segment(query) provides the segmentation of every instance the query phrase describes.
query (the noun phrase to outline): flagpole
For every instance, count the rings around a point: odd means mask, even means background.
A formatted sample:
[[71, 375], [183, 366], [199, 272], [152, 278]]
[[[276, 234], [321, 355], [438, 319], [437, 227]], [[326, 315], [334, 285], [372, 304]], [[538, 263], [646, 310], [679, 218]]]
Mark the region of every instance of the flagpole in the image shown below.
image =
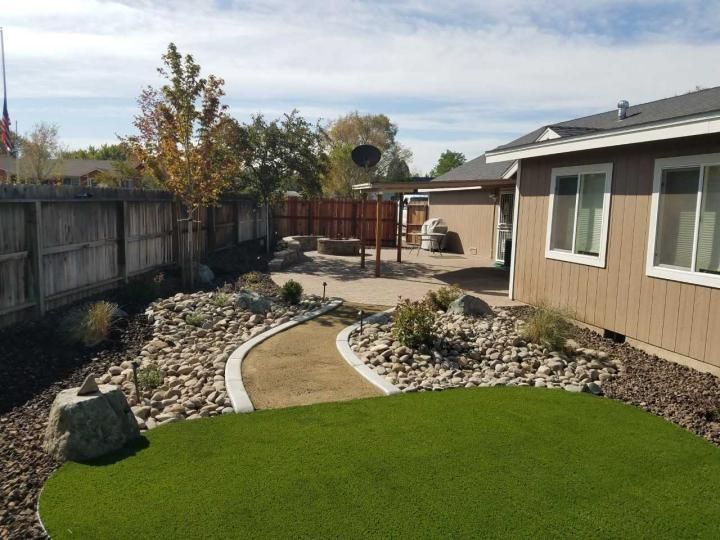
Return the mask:
[[4, 42], [4, 36], [2, 27], [0, 27], [0, 48], [2, 59], [3, 86], [4, 95], [7, 96], [6, 83], [5, 63]]

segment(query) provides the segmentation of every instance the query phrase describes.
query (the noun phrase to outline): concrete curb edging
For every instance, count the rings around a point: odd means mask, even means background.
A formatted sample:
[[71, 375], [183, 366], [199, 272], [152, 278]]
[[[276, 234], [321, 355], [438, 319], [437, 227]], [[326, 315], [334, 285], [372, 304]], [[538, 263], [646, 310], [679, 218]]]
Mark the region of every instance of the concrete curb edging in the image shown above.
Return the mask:
[[310, 312], [294, 317], [289, 321], [258, 334], [250, 339], [235, 350], [229, 357], [225, 367], [225, 380], [226, 390], [235, 413], [247, 413], [255, 410], [243, 384], [241, 369], [243, 361], [251, 349], [271, 337], [292, 327], [335, 309], [344, 302], [340, 299], [332, 299], [330, 303]]
[[[372, 384], [378, 388], [386, 395], [392, 395], [402, 393], [400, 389], [390, 383], [367, 366], [356, 354], [351, 348], [349, 344], [349, 339], [352, 332], [359, 327], [359, 322], [346, 328], [339, 333], [336, 339], [336, 345], [339, 352], [343, 359], [362, 376]], [[395, 307], [391, 309], [375, 314], [365, 319], [365, 323], [373, 323], [384, 318], [389, 314], [394, 311]]]

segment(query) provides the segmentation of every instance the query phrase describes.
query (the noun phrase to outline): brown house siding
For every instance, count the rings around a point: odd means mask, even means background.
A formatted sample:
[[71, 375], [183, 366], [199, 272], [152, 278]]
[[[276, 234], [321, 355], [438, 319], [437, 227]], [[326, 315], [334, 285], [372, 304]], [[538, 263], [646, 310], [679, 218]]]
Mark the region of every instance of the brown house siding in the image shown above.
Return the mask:
[[[545, 302], [571, 310], [579, 320], [715, 366], [720, 366], [720, 290], [645, 276], [645, 261], [649, 229], [654, 160], [658, 158], [720, 152], [720, 135], [711, 135], [523, 160], [522, 165], [514, 285], [514, 298], [527, 303]], [[606, 268], [599, 268], [545, 258], [546, 232], [551, 168], [606, 162], [613, 162], [612, 190]]]
[[494, 241], [497, 216], [496, 211], [496, 203], [490, 200], [491, 193], [498, 194], [495, 190], [491, 191], [475, 190], [464, 190], [433, 193], [430, 195], [429, 218], [440, 217], [448, 224], [449, 229], [445, 247], [447, 251], [469, 255], [476, 255], [489, 259], [494, 257]]

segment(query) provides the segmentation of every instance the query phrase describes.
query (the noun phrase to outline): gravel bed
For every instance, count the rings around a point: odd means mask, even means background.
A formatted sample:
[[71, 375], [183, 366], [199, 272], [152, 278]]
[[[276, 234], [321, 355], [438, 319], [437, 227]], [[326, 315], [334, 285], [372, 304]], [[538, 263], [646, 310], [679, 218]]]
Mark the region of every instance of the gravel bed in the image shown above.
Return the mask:
[[394, 339], [392, 320], [365, 326], [362, 338], [355, 332], [350, 339], [351, 346], [371, 369], [404, 392], [441, 390], [459, 387], [484, 387], [502, 385], [530, 386], [546, 388], [561, 388], [575, 392], [586, 391], [602, 395], [602, 386], [617, 375], [621, 368], [621, 361], [605, 352], [572, 344], [567, 351], [551, 351], [538, 345], [524, 342], [518, 331], [520, 320], [510, 311], [498, 310], [495, 316], [471, 317], [443, 313], [437, 316], [434, 326], [435, 341], [431, 347], [422, 346], [415, 350], [402, 345]]
[[495, 316], [471, 317], [443, 314], [438, 317], [435, 327], [438, 338], [432, 346], [415, 350], [402, 346], [392, 337], [392, 319], [365, 326], [362, 338], [357, 331], [350, 338], [351, 347], [368, 366], [404, 392], [436, 391], [459, 387], [510, 385], [561, 388], [571, 391], [586, 391], [635, 405], [675, 423], [720, 446], [720, 378], [646, 353], [627, 344], [618, 344], [585, 328], [575, 328], [567, 350], [560, 352], [549, 351], [531, 343], [525, 343], [518, 334], [518, 326], [532, 312], [532, 308], [524, 306], [497, 310]]

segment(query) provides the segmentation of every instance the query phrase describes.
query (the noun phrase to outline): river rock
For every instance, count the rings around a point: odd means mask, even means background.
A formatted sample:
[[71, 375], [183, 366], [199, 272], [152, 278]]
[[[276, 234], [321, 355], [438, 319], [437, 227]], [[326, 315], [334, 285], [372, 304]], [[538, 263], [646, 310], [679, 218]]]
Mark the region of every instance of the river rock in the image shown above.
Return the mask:
[[119, 449], [140, 436], [139, 427], [122, 391], [114, 386], [101, 385], [98, 393], [82, 396], [77, 395], [78, 388], [61, 391], [56, 397], [51, 409], [45, 436], [44, 449], [57, 460], [85, 461], [99, 457]]

